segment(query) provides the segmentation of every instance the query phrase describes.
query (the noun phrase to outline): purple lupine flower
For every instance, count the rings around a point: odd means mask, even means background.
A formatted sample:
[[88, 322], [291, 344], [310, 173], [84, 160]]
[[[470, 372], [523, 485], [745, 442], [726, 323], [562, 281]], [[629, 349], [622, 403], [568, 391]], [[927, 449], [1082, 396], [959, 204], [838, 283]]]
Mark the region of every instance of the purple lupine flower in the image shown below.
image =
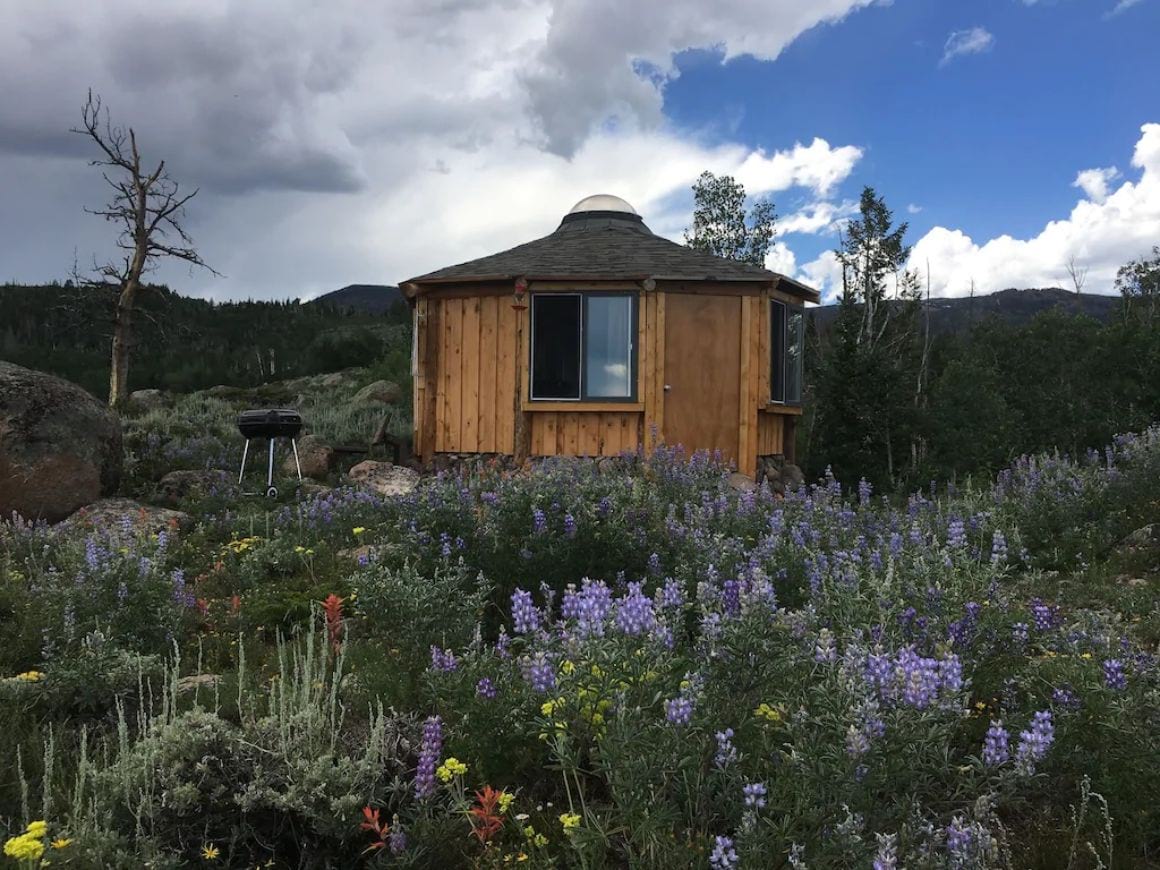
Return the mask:
[[974, 832], [972, 827], [966, 825], [961, 817], [955, 816], [946, 829], [947, 851], [953, 862], [956, 866], [965, 865], [969, 859], [974, 842]]
[[865, 729], [859, 727], [853, 724], [848, 726], [846, 737], [846, 750], [848, 755], [852, 758], [858, 758], [867, 753], [871, 747], [869, 738], [866, 733]]
[[560, 612], [561, 618], [566, 620], [579, 618], [580, 610], [580, 596], [577, 591], [574, 583], [568, 583], [561, 597], [561, 607]]
[[681, 583], [674, 578], [668, 577], [661, 588], [657, 590], [656, 597], [657, 606], [662, 609], [679, 609], [684, 605], [685, 601], [684, 589]]
[[758, 809], [764, 808], [766, 804], [766, 797], [767, 791], [766, 787], [763, 783], [757, 782], [755, 783], [749, 783], [743, 786], [743, 792], [744, 802], [747, 807]]
[[540, 614], [534, 604], [531, 593], [522, 589], [517, 589], [511, 596], [512, 607], [513, 629], [516, 634], [526, 634], [536, 631], [540, 625]]
[[405, 833], [398, 823], [396, 816], [396, 821], [392, 824], [392, 828], [389, 837], [389, 848], [393, 855], [400, 855], [407, 849], [407, 837]]
[[604, 495], [600, 500], [597, 506], [597, 512], [600, 517], [606, 517], [611, 513], [612, 505], [610, 498]]
[[564, 520], [563, 519], [565, 537], [571, 539], [575, 537], [576, 533], [576, 523], [575, 519], [571, 513], [565, 513]]
[[507, 634], [505, 628], [501, 626], [500, 631], [495, 644], [494, 649], [497, 656], [502, 659], [507, 659], [510, 655], [509, 648], [510, 642], [510, 638]]
[[1073, 690], [1069, 685], [1064, 685], [1053, 689], [1052, 697], [1052, 703], [1066, 710], [1077, 710], [1081, 705], [1080, 700]]
[[430, 646], [431, 658], [431, 670], [448, 673], [455, 671], [459, 665], [453, 651], [449, 649], [442, 649], [435, 645]]
[[666, 719], [670, 724], [677, 725], [687, 725], [691, 720], [693, 709], [693, 702], [689, 697], [680, 696], [664, 701]]
[[826, 628], [822, 628], [819, 632], [815, 646], [814, 655], [814, 661], [821, 663], [831, 663], [837, 660], [837, 653], [832, 632]]
[[738, 857], [734, 847], [734, 842], [731, 838], [723, 836], [716, 836], [713, 849], [709, 857], [710, 865], [715, 870], [732, 870], [737, 867]]
[[992, 767], [1004, 764], [1009, 758], [1009, 733], [1002, 725], [1001, 720], [997, 721], [993, 720], [986, 734], [982, 757], [985, 764]]
[[1054, 731], [1051, 712], [1047, 710], [1042, 710], [1034, 714], [1030, 729], [1021, 732], [1016, 757], [1021, 771], [1029, 774], [1034, 772], [1034, 763], [1045, 756], [1054, 739]]
[[424, 800], [432, 795], [436, 789], [435, 778], [435, 771], [442, 749], [443, 740], [441, 719], [437, 716], [431, 716], [425, 722], [421, 742], [419, 759], [414, 784], [416, 797], [420, 800]]
[[872, 865], [873, 870], [897, 870], [897, 854], [896, 850], [897, 834], [876, 834], [878, 849]]
[[1003, 532], [999, 530], [994, 530], [992, 538], [991, 563], [996, 566], [1004, 564], [1008, 557], [1008, 546]]
[[647, 570], [651, 576], [659, 576], [661, 572], [661, 563], [660, 556], [655, 552], [650, 554], [648, 561]]
[[546, 517], [544, 513], [541, 509], [537, 508], [533, 510], [533, 532], [538, 535], [545, 533], [547, 526]]
[[955, 517], [948, 523], [947, 544], [948, 548], [954, 550], [960, 550], [965, 548], [967, 544], [966, 528], [962, 519]]
[[860, 479], [858, 486], [859, 500], [860, 504], [865, 505], [869, 503], [873, 490], [872, 486], [864, 477]]
[[1118, 691], [1125, 689], [1127, 683], [1122, 660], [1116, 659], [1108, 659], [1103, 662], [1103, 672], [1105, 685], [1109, 688]]
[[525, 661], [525, 678], [531, 685], [534, 691], [541, 693], [551, 692], [555, 686], [555, 668], [542, 651], [535, 656]]
[[490, 700], [496, 697], [497, 691], [491, 679], [487, 677], [479, 679], [476, 685], [476, 692], [477, 696]]
[[1046, 604], [1039, 598], [1033, 598], [1030, 603], [1030, 609], [1032, 613], [1034, 625], [1037, 631], [1044, 632], [1049, 630], [1054, 626], [1056, 615], [1056, 609]]
[[586, 578], [582, 583], [578, 609], [577, 624], [578, 631], [581, 637], [603, 637], [608, 616], [613, 607], [613, 599], [611, 591], [603, 580], [592, 581]]
[[652, 602], [642, 591], [642, 584], [638, 582], [628, 583], [628, 592], [617, 601], [615, 621], [618, 629], [625, 635], [632, 636], [641, 634], [652, 629], [655, 624], [655, 617]]
[[1012, 627], [1012, 639], [1017, 648], [1022, 648], [1029, 642], [1029, 626], [1023, 622], [1015, 622]]
[[738, 754], [736, 749], [732, 742], [734, 731], [730, 728], [726, 728], [724, 731], [716, 732], [717, 752], [714, 760], [716, 765], [719, 769], [723, 769], [737, 760]]
[[951, 653], [938, 662], [939, 679], [941, 689], [947, 692], [956, 693], [962, 689], [963, 684], [962, 665], [958, 655]]

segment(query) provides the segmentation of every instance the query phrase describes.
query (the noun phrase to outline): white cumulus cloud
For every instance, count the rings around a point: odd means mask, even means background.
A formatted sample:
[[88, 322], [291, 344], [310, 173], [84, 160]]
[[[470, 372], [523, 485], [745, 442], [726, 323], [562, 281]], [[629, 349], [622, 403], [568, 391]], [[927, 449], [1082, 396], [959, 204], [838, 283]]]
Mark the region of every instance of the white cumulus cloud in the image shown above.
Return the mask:
[[1050, 221], [1037, 236], [1022, 240], [1006, 234], [978, 244], [961, 230], [935, 226], [913, 246], [911, 266], [924, 269], [930, 263], [933, 294], [950, 296], [967, 295], [974, 280], [978, 293], [1011, 287], [1069, 286], [1067, 267], [1070, 260], [1089, 270], [1086, 289], [1090, 292], [1112, 292], [1116, 269], [1126, 261], [1147, 252], [1160, 238], [1160, 123], [1144, 123], [1130, 165], [1139, 172], [1137, 179], [1125, 179], [1114, 191], [1108, 186], [1117, 176], [1106, 170], [1091, 170], [1078, 176], [1075, 183], [1085, 194], [1066, 218]]
[[952, 32], [948, 37], [945, 44], [940, 66], [944, 66], [957, 57], [986, 52], [992, 48], [995, 40], [993, 35], [983, 27], [974, 27]]

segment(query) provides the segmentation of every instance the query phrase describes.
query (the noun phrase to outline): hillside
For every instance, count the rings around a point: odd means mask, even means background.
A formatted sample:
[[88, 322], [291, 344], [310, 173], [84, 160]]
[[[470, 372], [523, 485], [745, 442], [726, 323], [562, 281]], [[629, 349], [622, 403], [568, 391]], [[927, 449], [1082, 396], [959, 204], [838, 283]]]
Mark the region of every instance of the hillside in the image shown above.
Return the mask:
[[[407, 316], [323, 304], [301, 305], [296, 301], [244, 301], [221, 303], [183, 296], [161, 285], [141, 294], [134, 319], [131, 389], [159, 388], [186, 393], [220, 384], [240, 386], [369, 364], [390, 351], [409, 351]], [[114, 296], [68, 284], [31, 285], [0, 284], [0, 359], [61, 375], [101, 397], [106, 394]]]
[[[960, 332], [983, 320], [993, 317], [1012, 325], [1026, 324], [1043, 311], [1058, 309], [1061, 313], [1085, 315], [1101, 322], [1109, 321], [1120, 308], [1120, 297], [1096, 294], [1079, 294], [1059, 288], [1010, 289], [973, 297], [933, 298], [925, 303], [929, 308], [932, 331], [939, 334]], [[832, 304], [809, 310], [809, 315], [823, 332], [836, 316], [839, 305]]]
[[406, 305], [403, 294], [397, 286], [369, 284], [351, 284], [313, 299], [304, 304], [315, 306], [328, 305], [337, 309], [353, 312], [376, 314], [382, 314]]

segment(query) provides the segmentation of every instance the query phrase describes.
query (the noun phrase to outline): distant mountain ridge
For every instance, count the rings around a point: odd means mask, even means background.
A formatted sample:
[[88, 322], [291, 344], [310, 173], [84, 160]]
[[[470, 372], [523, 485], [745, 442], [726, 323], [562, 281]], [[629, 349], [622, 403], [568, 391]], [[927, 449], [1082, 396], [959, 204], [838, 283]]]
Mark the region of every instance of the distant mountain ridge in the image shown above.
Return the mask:
[[[929, 307], [931, 330], [936, 333], [956, 332], [970, 328], [973, 324], [993, 316], [1015, 325], [1026, 323], [1042, 312], [1058, 308], [1062, 313], [1084, 315], [1105, 323], [1120, 309], [1120, 296], [1078, 293], [1057, 288], [1007, 289], [973, 297], [935, 297], [923, 303]], [[837, 316], [838, 304], [832, 304], [811, 309], [808, 314], [817, 324], [824, 331]]]
[[361, 284], [351, 284], [309, 300], [306, 304], [313, 305], [328, 305], [332, 307], [360, 313], [381, 314], [388, 312], [397, 304], [405, 304], [406, 301], [399, 287], [391, 285]]
[[[937, 333], [956, 332], [969, 328], [973, 323], [995, 316], [1010, 324], [1023, 324], [1048, 309], [1059, 309], [1064, 313], [1085, 315], [1102, 322], [1109, 320], [1119, 309], [1120, 296], [1077, 293], [1056, 287], [1019, 289], [1012, 288], [972, 297], [935, 297], [924, 303], [929, 305], [932, 331]], [[359, 314], [381, 314], [389, 311], [396, 305], [406, 305], [405, 297], [398, 286], [369, 284], [351, 284], [308, 301], [307, 305], [325, 305]], [[832, 304], [809, 309], [809, 315], [824, 331], [836, 316], [838, 305]]]

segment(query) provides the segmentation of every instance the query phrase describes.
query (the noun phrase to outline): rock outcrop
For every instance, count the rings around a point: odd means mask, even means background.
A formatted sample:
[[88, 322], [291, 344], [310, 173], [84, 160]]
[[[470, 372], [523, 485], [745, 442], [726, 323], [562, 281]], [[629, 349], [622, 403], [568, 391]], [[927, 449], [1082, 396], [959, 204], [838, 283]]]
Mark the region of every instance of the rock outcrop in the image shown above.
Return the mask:
[[[335, 452], [332, 447], [320, 438], [314, 435], [307, 435], [297, 441], [297, 447], [302, 476], [310, 478], [325, 479], [332, 469], [335, 459]], [[293, 453], [291, 452], [283, 459], [282, 468], [285, 474], [296, 477], [297, 470]]]
[[379, 380], [368, 385], [357, 392], [352, 399], [353, 403], [358, 405], [377, 404], [389, 405], [398, 403], [403, 397], [401, 387], [397, 384], [384, 380]]
[[0, 517], [17, 513], [29, 519], [40, 518], [53, 522], [64, 519], [79, 508], [117, 490], [122, 470], [122, 432], [118, 416], [79, 386], [51, 375], [0, 361]]
[[68, 526], [95, 530], [126, 526], [138, 533], [156, 533], [164, 531], [170, 534], [175, 534], [192, 523], [192, 517], [184, 512], [143, 504], [127, 498], [105, 498], [81, 508], [65, 521]]
[[409, 494], [418, 484], [420, 476], [418, 472], [410, 468], [372, 460], [365, 460], [352, 467], [348, 474], [351, 481], [358, 485], [363, 486], [383, 496], [395, 496]]

